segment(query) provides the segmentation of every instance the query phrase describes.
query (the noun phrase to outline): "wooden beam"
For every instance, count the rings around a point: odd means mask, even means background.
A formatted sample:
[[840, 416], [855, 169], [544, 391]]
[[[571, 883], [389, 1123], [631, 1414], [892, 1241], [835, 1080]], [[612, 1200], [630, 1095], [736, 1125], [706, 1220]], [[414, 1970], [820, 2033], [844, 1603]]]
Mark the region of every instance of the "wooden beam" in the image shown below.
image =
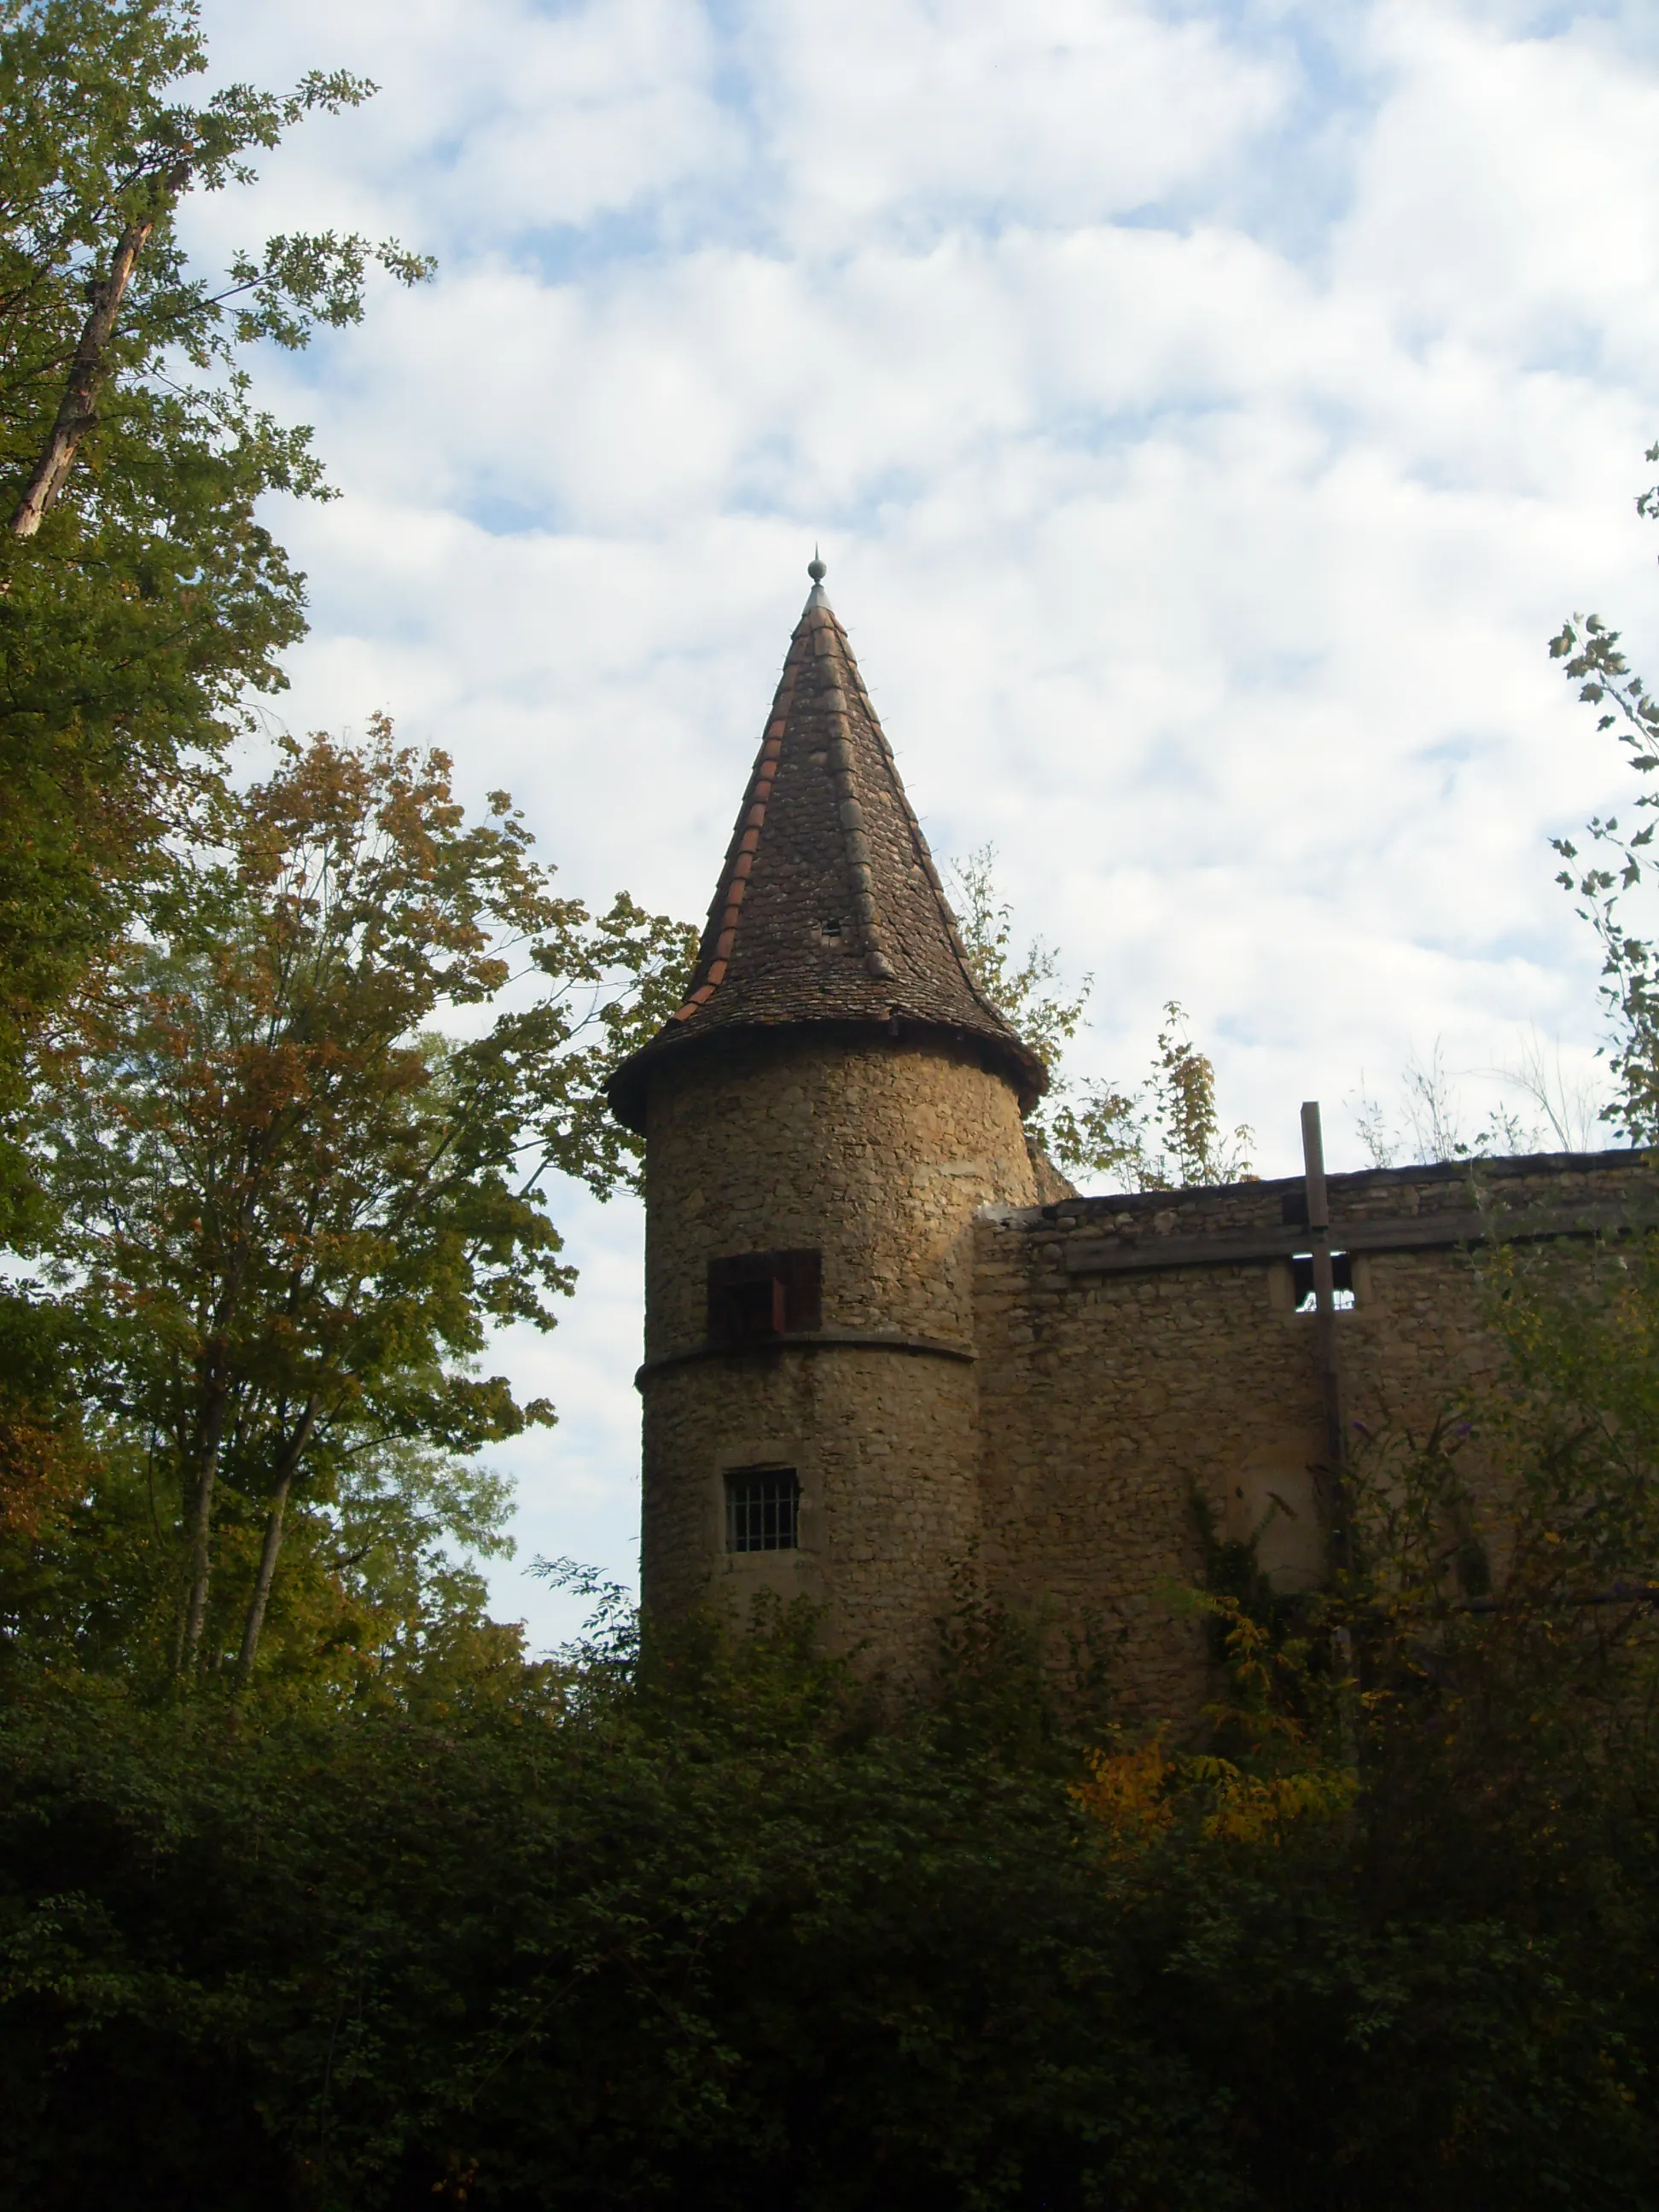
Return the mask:
[[1339, 1571], [1348, 1564], [1348, 1523], [1345, 1479], [1345, 1439], [1336, 1334], [1332, 1243], [1319, 1103], [1313, 1100], [1302, 1103], [1301, 1118], [1307, 1212], [1316, 1302], [1315, 1354], [1325, 1427], [1325, 1500], [1331, 1562]]

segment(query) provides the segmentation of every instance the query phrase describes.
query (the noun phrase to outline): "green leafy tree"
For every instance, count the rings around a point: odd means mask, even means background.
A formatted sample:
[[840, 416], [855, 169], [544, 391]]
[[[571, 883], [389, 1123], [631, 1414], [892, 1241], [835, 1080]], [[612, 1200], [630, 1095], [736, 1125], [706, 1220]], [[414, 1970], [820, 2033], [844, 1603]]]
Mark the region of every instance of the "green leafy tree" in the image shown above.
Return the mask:
[[1061, 968], [1060, 952], [1040, 938], [1031, 939], [1022, 952], [1016, 944], [1012, 905], [1002, 896], [996, 878], [996, 848], [989, 843], [950, 865], [956, 891], [958, 928], [978, 987], [1040, 1057], [1053, 1082], [1059, 1076], [1066, 1051], [1081, 1024], [1093, 986], [1092, 975], [1085, 975], [1077, 997], [1066, 996], [1058, 988]]
[[[1602, 1000], [1611, 1024], [1609, 1060], [1620, 1094], [1602, 1115], [1632, 1143], [1659, 1140], [1659, 935], [1646, 920], [1631, 920], [1631, 895], [1652, 891], [1655, 878], [1651, 850], [1656, 825], [1648, 817], [1659, 803], [1659, 789], [1644, 787], [1632, 802], [1637, 824], [1621, 826], [1618, 815], [1593, 817], [1586, 829], [1591, 848], [1588, 857], [1567, 837], [1552, 841], [1567, 866], [1556, 880], [1583, 902], [1578, 911], [1594, 927], [1602, 949]], [[1597, 731], [1613, 730], [1637, 776], [1649, 778], [1659, 766], [1659, 703], [1621, 651], [1620, 633], [1594, 615], [1572, 617], [1550, 643], [1551, 656], [1562, 661], [1583, 702], [1601, 709]], [[1638, 514], [1659, 520], [1659, 485], [1637, 497]], [[1645, 453], [1650, 464], [1659, 460], [1659, 444]]]
[[1248, 1154], [1254, 1133], [1247, 1125], [1224, 1130], [1219, 1119], [1213, 1063], [1190, 1041], [1184, 1009], [1174, 1000], [1166, 1003], [1153, 1068], [1113, 1123], [1117, 1096], [1112, 1086], [1085, 1090], [1077, 1117], [1084, 1146], [1109, 1139], [1115, 1126], [1124, 1152], [1122, 1167], [1143, 1189], [1210, 1186], [1249, 1178], [1253, 1171]]
[[[554, 1324], [553, 1298], [571, 1287], [543, 1184], [550, 1166], [582, 1176], [603, 1195], [626, 1170], [620, 1133], [598, 1138], [598, 1086], [617, 1055], [667, 1012], [688, 957], [686, 932], [621, 898], [601, 917], [555, 891], [505, 793], [484, 823], [469, 823], [452, 794], [447, 759], [398, 748], [383, 721], [362, 744], [287, 742], [277, 772], [242, 795], [220, 794], [167, 894], [54, 1043], [35, 1108], [59, 1223], [52, 1267], [79, 1361], [88, 1436], [115, 1462], [142, 1459], [161, 1519], [153, 1599], [175, 1618], [174, 1665], [252, 1670], [294, 1495], [332, 1509], [362, 1459], [403, 1439], [465, 1455], [552, 1413], [468, 1371], [494, 1323]], [[490, 1005], [514, 981], [528, 999], [463, 1041], [438, 1035], [434, 1021]], [[252, 1517], [264, 1534], [216, 1608], [215, 1556]]]
[[41, 1020], [121, 928], [127, 904], [152, 874], [190, 779], [210, 769], [247, 715], [247, 695], [283, 687], [278, 655], [304, 631], [304, 585], [255, 511], [264, 494], [327, 495], [306, 429], [282, 427], [254, 405], [240, 355], [261, 340], [301, 347], [316, 327], [357, 320], [371, 264], [410, 283], [430, 265], [398, 246], [337, 233], [272, 236], [216, 281], [190, 268], [177, 229], [183, 198], [250, 180], [250, 158], [306, 115], [353, 107], [374, 88], [347, 73], [313, 73], [287, 95], [234, 84], [194, 105], [179, 94], [207, 61], [192, 0], [0, 0], [0, 737], [8, 768], [0, 794], [0, 1201], [11, 1201], [10, 1234], [27, 1233], [28, 1179], [9, 1121], [22, 1103], [26, 1057]]
[[1191, 1042], [1181, 1004], [1168, 1002], [1152, 1070], [1139, 1085], [1125, 1090], [1113, 1081], [1077, 1084], [1066, 1070], [1066, 1054], [1081, 1024], [1093, 988], [1093, 976], [1085, 975], [1077, 997], [1060, 989], [1061, 955], [1039, 937], [1018, 950], [1012, 908], [1000, 895], [995, 878], [995, 848], [988, 844], [952, 865], [963, 940], [979, 988], [1041, 1058], [1049, 1079], [1049, 1091], [1032, 1116], [1033, 1133], [1053, 1160], [1064, 1170], [1144, 1190], [1216, 1184], [1249, 1176], [1253, 1133], [1243, 1125], [1225, 1132], [1219, 1119], [1213, 1065]]

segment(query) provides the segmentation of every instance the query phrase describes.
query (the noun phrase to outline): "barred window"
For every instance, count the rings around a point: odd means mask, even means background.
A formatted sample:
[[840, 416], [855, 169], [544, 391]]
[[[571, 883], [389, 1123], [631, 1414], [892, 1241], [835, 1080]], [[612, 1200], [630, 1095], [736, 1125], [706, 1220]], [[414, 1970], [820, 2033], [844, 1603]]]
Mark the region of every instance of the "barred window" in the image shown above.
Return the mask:
[[728, 1549], [733, 1552], [757, 1552], [798, 1548], [799, 1486], [795, 1471], [788, 1468], [733, 1469], [726, 1477]]

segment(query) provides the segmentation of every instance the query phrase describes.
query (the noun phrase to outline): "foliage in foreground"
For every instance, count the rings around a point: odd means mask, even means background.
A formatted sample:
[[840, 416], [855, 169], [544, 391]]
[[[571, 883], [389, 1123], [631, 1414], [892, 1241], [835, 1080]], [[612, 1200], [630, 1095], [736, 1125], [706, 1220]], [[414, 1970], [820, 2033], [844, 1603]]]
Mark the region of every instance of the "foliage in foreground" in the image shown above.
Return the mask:
[[[625, 1615], [554, 1665], [527, 1665], [508, 1637], [458, 1614], [420, 1650], [302, 1706], [270, 1684], [240, 1716], [210, 1683], [164, 1699], [11, 1655], [0, 1750], [0, 2194], [33, 2204], [375, 2208], [447, 2202], [508, 2207], [1624, 2207], [1659, 2203], [1659, 1873], [1650, 1614], [1636, 1584], [1659, 1563], [1652, 1345], [1659, 1322], [1659, 1250], [1607, 1251], [1593, 1291], [1504, 1255], [1480, 1288], [1511, 1358], [1463, 1419], [1426, 1437], [1382, 1439], [1358, 1468], [1353, 1577], [1313, 1603], [1275, 1596], [1244, 1547], [1210, 1542], [1207, 1587], [1188, 1600], [1208, 1622], [1220, 1662], [1216, 1699], [1197, 1734], [1115, 1729], [1087, 1676], [1068, 1691], [1041, 1670], [1034, 1637], [964, 1587], [933, 1705], [896, 1721], [851, 1666], [820, 1656], [810, 1613], [763, 1614], [750, 1630], [706, 1620], [637, 1648]], [[1470, 1452], [1507, 1468], [1519, 1504], [1500, 1548], [1467, 1469]]]

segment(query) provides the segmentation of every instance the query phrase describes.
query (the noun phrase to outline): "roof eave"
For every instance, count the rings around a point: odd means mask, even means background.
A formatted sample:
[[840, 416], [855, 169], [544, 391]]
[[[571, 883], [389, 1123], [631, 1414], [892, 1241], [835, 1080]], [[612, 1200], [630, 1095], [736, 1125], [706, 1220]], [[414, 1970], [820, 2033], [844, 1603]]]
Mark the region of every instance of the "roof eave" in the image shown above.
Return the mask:
[[1007, 1079], [1017, 1094], [1022, 1115], [1028, 1114], [1048, 1089], [1048, 1074], [1040, 1057], [1012, 1032], [1004, 1034], [902, 1012], [888, 1020], [863, 1020], [844, 1016], [827, 1019], [729, 1022], [702, 1030], [683, 1028], [662, 1031], [629, 1055], [607, 1077], [604, 1088], [613, 1115], [635, 1133], [645, 1133], [648, 1086], [653, 1073], [693, 1055], [700, 1059], [722, 1044], [839, 1030], [895, 1040], [925, 1035], [951, 1041], [966, 1054], [990, 1062]]

